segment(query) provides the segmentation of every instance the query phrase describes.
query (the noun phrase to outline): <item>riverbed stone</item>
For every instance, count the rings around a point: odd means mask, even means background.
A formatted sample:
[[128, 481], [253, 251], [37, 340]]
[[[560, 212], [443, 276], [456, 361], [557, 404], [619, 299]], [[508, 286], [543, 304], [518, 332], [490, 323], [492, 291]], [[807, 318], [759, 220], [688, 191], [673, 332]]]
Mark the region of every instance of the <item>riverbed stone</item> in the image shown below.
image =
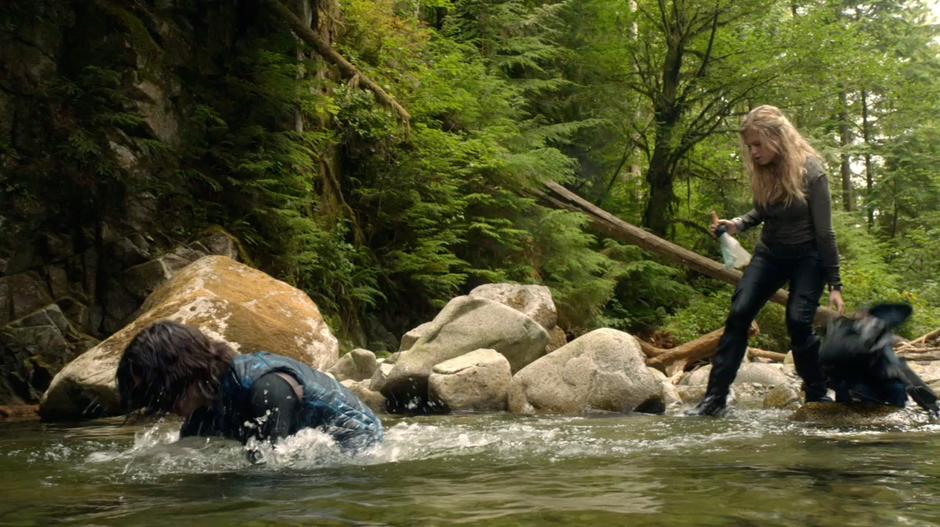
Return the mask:
[[505, 411], [508, 389], [512, 379], [511, 367], [505, 356], [492, 349], [479, 349], [435, 365], [429, 378], [429, 399], [443, 403], [447, 409], [454, 411]]
[[386, 401], [384, 396], [380, 393], [369, 388], [369, 381], [358, 381], [347, 379], [340, 382], [371, 409], [377, 413], [386, 413]]
[[[776, 363], [745, 362], [741, 364], [731, 388], [729, 403], [742, 408], [764, 408], [766, 399], [773, 389], [779, 386], [785, 386], [799, 390], [800, 382], [799, 378], [792, 374], [792, 369], [782, 364]], [[704, 394], [711, 369], [710, 364], [695, 370], [684, 376], [677, 387], [679, 394], [686, 403], [696, 403]]]
[[509, 392], [508, 406], [511, 412], [526, 414], [545, 412], [550, 413], [577, 414], [592, 410], [630, 412], [656, 401], [662, 404], [663, 389], [660, 381], [645, 364], [645, 357], [635, 338], [627, 333], [607, 328], [593, 331], [576, 339], [559, 349], [539, 359], [515, 374]]
[[356, 348], [341, 356], [328, 371], [337, 379], [341, 381], [347, 380], [360, 381], [370, 379], [378, 366], [378, 363], [375, 355], [372, 351], [360, 348]]
[[892, 426], [907, 426], [927, 420], [925, 413], [915, 408], [902, 408], [886, 405], [872, 406], [857, 404], [830, 403], [805, 403], [795, 411], [790, 418], [795, 421], [816, 423], [842, 427], [858, 427], [873, 426], [877, 427]]
[[288, 356], [322, 370], [329, 368], [338, 358], [338, 344], [315, 304], [305, 293], [262, 272], [223, 256], [206, 256], [189, 265], [155, 290], [147, 299], [135, 320], [95, 347], [79, 356], [56, 375], [40, 404], [40, 412], [45, 419], [63, 419], [116, 414], [120, 412], [114, 375], [121, 354], [128, 343], [143, 328], [158, 320], [169, 319], [198, 327], [211, 338], [228, 343], [236, 352], [247, 353], [266, 351]]
[[802, 396], [798, 386], [788, 385], [778, 385], [770, 389], [766, 394], [761, 405], [765, 409], [797, 409], [801, 404]]
[[683, 401], [671, 379], [658, 369], [653, 368], [649, 368], [650, 373], [655, 377], [660, 384], [662, 391], [661, 401], [666, 410], [675, 409], [681, 406]]
[[394, 407], [400, 407], [404, 410], [423, 405], [427, 400], [427, 384], [434, 365], [481, 348], [496, 350], [507, 358], [513, 371], [517, 371], [541, 356], [549, 339], [547, 331], [531, 318], [516, 310], [491, 300], [461, 296], [451, 300], [433, 320], [423, 336], [410, 349], [403, 351], [381, 387], [382, 392]]

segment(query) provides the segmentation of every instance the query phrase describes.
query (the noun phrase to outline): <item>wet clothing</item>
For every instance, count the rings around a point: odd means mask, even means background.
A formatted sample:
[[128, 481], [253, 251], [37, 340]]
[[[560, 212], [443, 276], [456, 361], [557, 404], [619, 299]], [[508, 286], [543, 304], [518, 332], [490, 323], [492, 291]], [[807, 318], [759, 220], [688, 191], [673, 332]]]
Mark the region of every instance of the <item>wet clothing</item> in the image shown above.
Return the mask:
[[318, 428], [330, 434], [345, 448], [365, 447], [381, 441], [383, 437], [382, 424], [372, 411], [347, 389], [331, 377], [293, 359], [268, 353], [236, 356], [229, 371], [222, 379], [220, 393], [213, 405], [196, 411], [184, 424], [180, 436], [223, 436], [246, 442], [252, 438], [273, 440], [293, 434], [303, 428]]
[[778, 204], [767, 207], [758, 207], [734, 221], [740, 232], [763, 222], [762, 238], [732, 297], [732, 307], [712, 363], [705, 399], [718, 409], [722, 407], [747, 349], [748, 329], [760, 310], [778, 289], [789, 283], [789, 297], [786, 309], [786, 323], [797, 372], [804, 381], [807, 401], [820, 400], [826, 395], [826, 383], [818, 359], [820, 341], [814, 332], [812, 324], [825, 284], [840, 285], [838, 259], [831, 219], [831, 202], [827, 179], [817, 161], [809, 161], [806, 166], [806, 203]]
[[806, 185], [804, 189], [806, 199], [803, 203], [795, 201], [789, 205], [782, 203], [775, 204], [765, 207], [755, 204], [755, 208], [743, 215], [732, 220], [740, 233], [763, 222], [763, 228], [758, 248], [762, 247], [772, 255], [782, 258], [791, 258], [813, 250], [818, 251], [826, 282], [831, 286], [841, 285], [839, 266], [839, 258], [831, 216], [831, 201], [828, 179], [818, 161], [809, 159], [806, 166]]
[[772, 256], [766, 248], [758, 247], [732, 298], [732, 307], [712, 363], [708, 387], [708, 395], [726, 397], [747, 349], [748, 329], [760, 310], [778, 289], [789, 282], [790, 288], [786, 312], [786, 322], [797, 372], [806, 383], [808, 400], [819, 398], [826, 394], [825, 380], [818, 363], [818, 357], [820, 342], [813, 330], [812, 324], [824, 286], [819, 254], [815, 250], [794, 258], [783, 258]]

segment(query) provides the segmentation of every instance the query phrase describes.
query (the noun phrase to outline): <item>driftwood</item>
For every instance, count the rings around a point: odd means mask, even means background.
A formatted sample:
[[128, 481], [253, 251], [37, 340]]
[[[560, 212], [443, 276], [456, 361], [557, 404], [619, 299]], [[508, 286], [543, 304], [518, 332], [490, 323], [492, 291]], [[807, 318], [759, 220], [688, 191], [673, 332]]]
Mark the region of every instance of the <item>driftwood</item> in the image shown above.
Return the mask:
[[787, 354], [749, 347], [747, 352], [750, 359], [759, 358], [768, 359], [775, 362], [784, 362]]
[[933, 361], [940, 360], [940, 348], [931, 348], [925, 351], [921, 351], [914, 353], [898, 353], [898, 356], [909, 361]]
[[301, 39], [313, 47], [317, 53], [330, 63], [337, 67], [346, 79], [356, 82], [371, 91], [381, 103], [393, 109], [400, 117], [406, 127], [410, 122], [410, 113], [402, 106], [377, 83], [365, 75], [357, 68], [331, 47], [329, 43], [318, 35], [286, 6], [277, 0], [269, 0], [265, 2], [288, 24], [293, 32]]
[[940, 327], [928, 333], [909, 342], [908, 344], [912, 345], [917, 346], [928, 343], [934, 340], [940, 340]]
[[[739, 271], [726, 269], [722, 264], [666, 240], [624, 221], [587, 201], [557, 183], [548, 182], [544, 185], [545, 191], [534, 191], [543, 199], [553, 206], [586, 214], [592, 223], [593, 227], [607, 236], [642, 248], [656, 255], [690, 269], [731, 284], [738, 284], [743, 274]], [[822, 325], [837, 316], [834, 312], [820, 305], [816, 313], [815, 324]], [[786, 291], [778, 290], [770, 300], [786, 306], [788, 296]]]
[[[669, 366], [680, 361], [684, 364], [708, 358], [714, 354], [725, 328], [720, 328], [696, 339], [667, 350], [663, 350], [653, 347], [658, 352], [646, 360], [647, 366], [665, 370], [667, 374], [674, 369]], [[759, 329], [756, 323], [752, 323], [748, 335], [753, 336], [759, 334]]]

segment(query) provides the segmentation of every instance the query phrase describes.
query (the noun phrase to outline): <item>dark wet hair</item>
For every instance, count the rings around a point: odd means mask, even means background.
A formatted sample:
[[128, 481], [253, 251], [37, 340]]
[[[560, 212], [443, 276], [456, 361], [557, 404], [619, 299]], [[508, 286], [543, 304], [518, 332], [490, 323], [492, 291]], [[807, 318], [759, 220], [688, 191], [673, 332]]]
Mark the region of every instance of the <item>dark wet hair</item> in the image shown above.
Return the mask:
[[225, 343], [210, 339], [197, 328], [171, 321], [159, 321], [140, 331], [124, 350], [117, 369], [116, 380], [123, 409], [127, 412], [143, 409], [148, 413], [172, 413], [178, 399], [193, 385], [197, 386], [208, 399], [214, 399], [218, 391], [222, 377], [228, 371], [235, 354]]

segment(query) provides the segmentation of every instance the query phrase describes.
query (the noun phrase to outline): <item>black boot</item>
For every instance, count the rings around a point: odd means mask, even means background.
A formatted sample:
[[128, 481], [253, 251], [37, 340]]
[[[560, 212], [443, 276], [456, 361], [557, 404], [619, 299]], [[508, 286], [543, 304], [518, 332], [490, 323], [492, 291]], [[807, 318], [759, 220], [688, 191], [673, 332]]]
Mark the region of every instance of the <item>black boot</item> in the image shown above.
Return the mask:
[[809, 403], [812, 402], [829, 403], [834, 402], [832, 398], [828, 396], [826, 384], [821, 383], [816, 383], [812, 384], [804, 384], [805, 398], [805, 402]]
[[813, 337], [809, 345], [801, 349], [793, 348], [793, 354], [795, 369], [804, 382], [805, 402], [834, 402], [827, 394], [826, 378], [820, 366], [818, 356], [819, 356], [820, 342], [818, 338]]
[[693, 416], [701, 416], [720, 417], [725, 414], [727, 410], [726, 403], [726, 397], [717, 395], [706, 395], [694, 408], [686, 412], [686, 415]]

